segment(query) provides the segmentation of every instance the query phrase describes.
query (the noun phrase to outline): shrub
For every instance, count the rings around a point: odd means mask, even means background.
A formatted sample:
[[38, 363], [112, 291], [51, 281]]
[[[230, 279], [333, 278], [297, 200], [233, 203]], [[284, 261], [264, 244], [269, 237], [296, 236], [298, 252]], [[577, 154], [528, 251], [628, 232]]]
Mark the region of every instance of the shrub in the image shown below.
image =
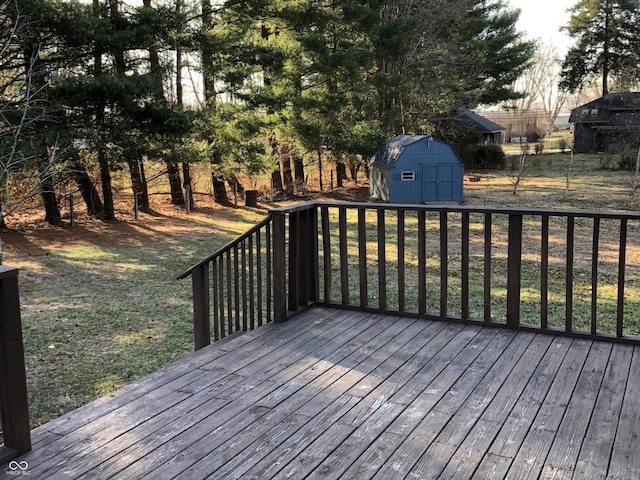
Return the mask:
[[635, 171], [636, 161], [636, 155], [632, 152], [627, 151], [619, 156], [618, 163], [618, 170], [631, 171]]
[[461, 156], [466, 167], [473, 170], [478, 169], [504, 169], [506, 164], [506, 157], [504, 152], [499, 145], [472, 145], [465, 148], [465, 149]]
[[568, 139], [562, 138], [558, 140], [558, 149], [560, 149], [561, 153], [565, 153], [568, 148], [569, 148], [569, 144], [567, 140]]
[[610, 156], [604, 155], [600, 155], [598, 159], [599, 165], [599, 169], [602, 170], [615, 170], [614, 163], [615, 165], [614, 159]]

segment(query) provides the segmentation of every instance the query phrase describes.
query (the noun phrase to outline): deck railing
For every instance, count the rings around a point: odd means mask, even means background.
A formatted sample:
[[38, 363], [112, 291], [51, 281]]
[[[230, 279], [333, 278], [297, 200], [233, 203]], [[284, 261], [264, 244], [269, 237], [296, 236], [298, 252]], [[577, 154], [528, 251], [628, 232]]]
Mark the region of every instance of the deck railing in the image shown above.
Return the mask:
[[476, 323], [640, 344], [640, 214], [584, 211], [356, 203], [310, 202], [271, 210], [268, 218], [242, 237], [181, 276], [193, 275], [196, 334], [196, 349], [208, 343], [208, 318], [210, 310], [218, 321], [227, 323], [226, 329], [214, 322], [214, 338], [261, 323], [252, 320], [259, 310], [263, 321], [283, 321], [312, 304]]
[[215, 341], [234, 332], [250, 330], [273, 320], [273, 254], [271, 229], [272, 219], [269, 217], [238, 238], [178, 277], [180, 279], [191, 275], [193, 291], [195, 348], [199, 349], [209, 344], [212, 332]]
[[18, 288], [18, 269], [0, 266], [0, 413], [2, 428], [3, 445], [0, 449], [0, 464], [15, 457], [31, 450], [31, 443], [24, 352]]

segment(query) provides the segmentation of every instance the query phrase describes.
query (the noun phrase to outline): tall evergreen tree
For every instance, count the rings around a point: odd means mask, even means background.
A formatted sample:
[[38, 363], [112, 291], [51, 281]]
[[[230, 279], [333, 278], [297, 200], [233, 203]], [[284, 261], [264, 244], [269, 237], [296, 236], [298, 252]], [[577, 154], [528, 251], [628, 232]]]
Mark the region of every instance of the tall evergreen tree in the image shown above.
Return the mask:
[[525, 69], [532, 63], [536, 48], [535, 42], [524, 40], [523, 33], [517, 30], [516, 26], [521, 10], [509, 8], [503, 0], [479, 0], [468, 12], [460, 34], [463, 50], [469, 57], [474, 59], [471, 77], [465, 83], [464, 105], [473, 106], [480, 104], [492, 104], [521, 97], [523, 93], [514, 90], [513, 85]]
[[308, 2], [286, 4], [277, 12], [285, 34], [279, 35], [283, 50], [290, 49], [294, 54], [287, 63], [285, 74], [272, 86], [288, 97], [289, 102], [283, 102], [282, 116], [286, 121], [285, 131], [290, 135], [294, 145], [289, 145], [289, 151], [297, 145], [307, 152], [315, 152], [319, 164], [320, 186], [322, 190], [322, 169], [323, 151], [329, 151], [336, 161], [340, 161], [344, 155], [355, 153], [372, 154], [369, 149], [379, 144], [385, 136], [375, 117], [375, 104], [371, 101], [375, 96], [375, 89], [370, 80], [370, 73], [375, 64], [370, 33], [378, 22], [380, 5], [378, 1], [334, 0], [326, 3]]
[[446, 113], [462, 105], [471, 107], [481, 103], [494, 103], [519, 96], [518, 92], [513, 91], [512, 84], [531, 59], [535, 48], [533, 42], [523, 41], [523, 34], [515, 29], [520, 11], [509, 9], [502, 0], [454, 0], [446, 3], [436, 0], [428, 0], [418, 3], [407, 0], [387, 0], [384, 5], [380, 22], [373, 31], [377, 57], [377, 73], [375, 82], [378, 87], [379, 113], [393, 133], [423, 132], [431, 130], [430, 122], [435, 115]]
[[576, 42], [568, 51], [563, 63], [561, 87], [571, 91], [577, 91], [587, 82], [595, 77], [600, 77], [602, 96], [607, 95], [611, 81], [623, 89], [627, 85], [637, 83], [640, 78], [640, 0], [580, 0], [570, 9], [571, 17], [568, 25], [565, 29]]

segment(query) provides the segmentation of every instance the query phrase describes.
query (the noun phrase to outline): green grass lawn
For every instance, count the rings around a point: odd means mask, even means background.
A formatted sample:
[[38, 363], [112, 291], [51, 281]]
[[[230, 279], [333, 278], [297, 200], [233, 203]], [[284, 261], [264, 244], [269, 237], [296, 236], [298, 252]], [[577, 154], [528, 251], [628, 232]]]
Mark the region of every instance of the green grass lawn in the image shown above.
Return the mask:
[[[632, 172], [615, 170], [619, 160], [619, 155], [575, 155], [572, 162], [570, 154], [555, 154], [528, 155], [525, 164], [524, 176], [517, 190], [517, 194], [513, 196], [514, 180], [517, 173], [510, 168], [511, 160], [517, 158], [516, 152], [512, 155], [508, 152], [507, 168], [503, 170], [479, 171], [468, 171], [464, 189], [464, 200], [466, 204], [546, 208], [567, 208], [593, 210], [633, 210], [640, 205], [630, 206]], [[477, 182], [468, 182], [468, 176], [476, 176], [481, 180]]]
[[191, 284], [189, 280], [177, 281], [176, 276], [249, 228], [264, 217], [259, 213], [234, 209], [220, 209], [210, 212], [178, 217], [142, 218], [136, 223], [117, 222], [105, 225], [96, 237], [80, 226], [55, 231], [56, 243], [50, 243], [51, 231], [9, 232], [4, 235], [5, 264], [19, 268], [22, 314], [31, 421], [33, 425], [38, 425], [116, 389], [181, 357], [193, 350]]

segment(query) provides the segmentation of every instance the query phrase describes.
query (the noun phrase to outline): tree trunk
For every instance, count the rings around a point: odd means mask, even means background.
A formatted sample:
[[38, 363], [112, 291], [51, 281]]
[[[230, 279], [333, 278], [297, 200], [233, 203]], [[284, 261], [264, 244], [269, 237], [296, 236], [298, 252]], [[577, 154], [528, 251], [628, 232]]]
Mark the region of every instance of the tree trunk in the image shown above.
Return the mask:
[[605, 18], [605, 22], [604, 31], [607, 32], [604, 36], [604, 42], [602, 55], [602, 97], [606, 96], [608, 93], [608, 78], [609, 74], [610, 52], [610, 41], [608, 32], [610, 31], [610, 12], [609, 8], [604, 8]]
[[[201, 46], [201, 58], [204, 96], [206, 105], [211, 105], [215, 104], [216, 99], [214, 61], [214, 54], [210, 38], [204, 37]], [[201, 0], [202, 20], [202, 30], [206, 32], [212, 30], [213, 20], [213, 10], [210, 0]]]
[[61, 216], [59, 207], [55, 192], [53, 175], [50, 170], [39, 162], [38, 164], [40, 185], [41, 185], [41, 194], [45, 210], [45, 220], [51, 225], [61, 225]]
[[224, 180], [218, 177], [212, 173], [212, 182], [214, 195], [214, 199], [216, 203], [227, 203], [228, 199]]
[[87, 172], [86, 168], [78, 160], [73, 164], [71, 169], [73, 177], [86, 205], [88, 214], [92, 216], [103, 214], [105, 209], [100, 199], [99, 194]]
[[195, 209], [192, 181], [190, 169], [190, 164], [187, 162], [182, 162], [183, 180], [183, 184], [188, 203], [191, 209]]
[[[45, 210], [45, 221], [52, 225], [59, 225], [61, 222], [61, 216], [55, 192], [53, 175], [47, 160], [48, 155], [47, 146], [47, 142], [43, 133], [41, 140], [41, 146], [36, 154], [39, 158], [36, 160], [41, 193]], [[34, 92], [44, 89], [47, 83], [45, 76], [45, 68], [42, 64], [42, 60], [40, 56], [42, 46], [36, 37], [27, 42], [24, 46], [23, 52], [24, 58], [31, 67], [26, 69], [26, 74], [30, 77], [25, 80], [30, 85]], [[36, 98], [33, 103], [37, 104], [40, 100]], [[35, 122], [36, 125], [41, 122], [39, 120]], [[31, 94], [35, 96], [39, 94]]]
[[302, 159], [297, 156], [293, 157], [296, 186], [296, 188], [298, 193], [302, 193], [304, 191], [305, 181], [304, 163]]
[[176, 162], [165, 161], [167, 169], [170, 187], [171, 204], [180, 206], [185, 205], [185, 199], [183, 193], [181, 181], [180, 176], [180, 171], [178, 166]]
[[142, 159], [128, 159], [127, 162], [129, 167], [133, 194], [135, 198], [137, 198], [138, 211], [149, 212], [150, 208], [148, 192], [144, 170], [144, 165]]
[[288, 153], [280, 157], [280, 168], [282, 172], [283, 183], [284, 189], [287, 195], [292, 195], [294, 190], [293, 178], [291, 168], [291, 162], [290, 157]]
[[355, 161], [351, 161], [349, 164], [349, 169], [351, 177], [351, 178], [356, 186], [358, 182], [357, 180], [357, 176], [359, 168], [359, 164]]
[[344, 163], [340, 162], [336, 164], [336, 173], [338, 189], [343, 187], [343, 182], [346, 178], [347, 180], [346, 171], [346, 166]]
[[277, 169], [272, 172], [271, 178], [272, 182], [272, 188], [274, 191], [274, 193], [278, 194], [283, 192], [283, 186], [282, 181], [281, 174], [279, 169]]
[[317, 148], [318, 161], [319, 181], [319, 187], [320, 191], [323, 191], [323, 186], [322, 165], [322, 152], [321, 148]]
[[243, 196], [245, 189], [241, 183], [236, 176], [234, 176], [228, 180], [229, 187], [235, 192], [237, 188], [237, 193]]
[[[104, 220], [115, 220], [115, 212], [113, 196], [111, 172], [109, 162], [106, 156], [104, 146], [100, 141], [97, 146], [97, 157], [100, 170], [101, 185], [104, 205]], [[105, 106], [103, 101], [96, 105], [95, 119], [95, 134], [98, 139], [102, 138], [102, 131], [105, 115]], [[103, 52], [96, 42], [96, 49], [94, 52], [94, 76], [97, 80], [103, 73], [102, 64], [102, 58]], [[94, 15], [99, 18], [100, 3], [99, 0], [93, 0]], [[112, 15], [117, 13], [117, 7], [111, 4], [112, 12], [111, 10]], [[116, 8], [116, 13], [112, 10]]]
[[102, 189], [104, 205], [104, 220], [115, 220], [115, 212], [112, 187], [111, 173], [108, 160], [105, 157], [104, 149], [100, 147], [97, 152], [98, 160], [100, 168], [101, 185]]

